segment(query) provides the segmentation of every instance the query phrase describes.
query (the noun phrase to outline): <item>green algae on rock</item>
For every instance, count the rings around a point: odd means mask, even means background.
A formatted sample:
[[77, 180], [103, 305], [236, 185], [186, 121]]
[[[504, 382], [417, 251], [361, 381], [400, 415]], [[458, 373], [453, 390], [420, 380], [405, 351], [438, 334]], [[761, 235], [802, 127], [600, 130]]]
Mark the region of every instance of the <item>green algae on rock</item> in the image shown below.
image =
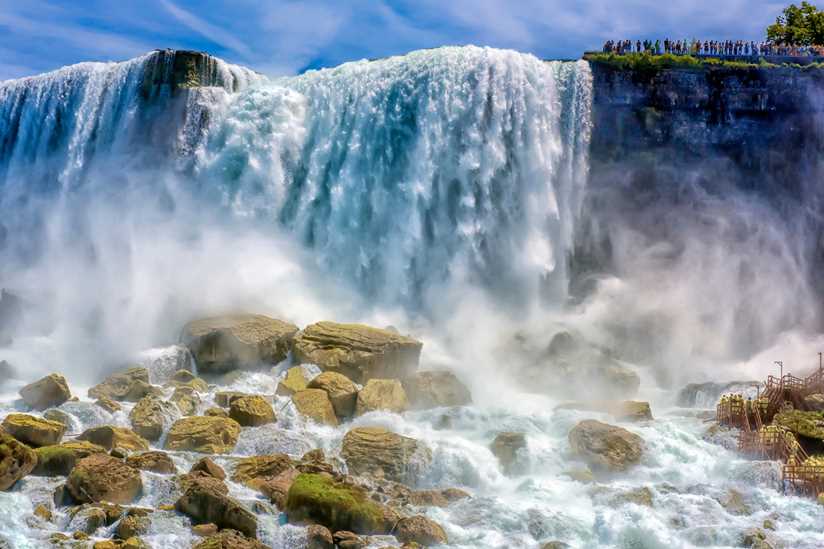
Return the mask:
[[290, 522], [314, 522], [327, 527], [332, 531], [346, 530], [361, 534], [376, 534], [385, 533], [384, 514], [382, 506], [371, 500], [363, 488], [337, 481], [326, 475], [301, 473], [296, 477], [289, 490], [286, 503], [286, 511]]

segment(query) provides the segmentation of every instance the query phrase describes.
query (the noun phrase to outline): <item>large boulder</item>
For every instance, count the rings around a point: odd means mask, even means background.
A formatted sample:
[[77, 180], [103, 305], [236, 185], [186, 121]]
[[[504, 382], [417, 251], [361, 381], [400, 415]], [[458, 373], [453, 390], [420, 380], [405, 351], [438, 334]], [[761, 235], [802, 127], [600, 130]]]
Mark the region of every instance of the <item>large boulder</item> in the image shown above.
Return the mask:
[[147, 450], [149, 449], [149, 442], [145, 439], [130, 429], [108, 425], [88, 429], [78, 436], [78, 440], [83, 440], [88, 441], [103, 447], [108, 451], [115, 450], [119, 450], [128, 453]]
[[58, 445], [44, 446], [36, 449], [37, 459], [37, 464], [31, 474], [39, 476], [68, 476], [78, 461], [93, 454], [106, 453], [106, 449], [90, 442], [84, 441], [69, 441]]
[[400, 381], [393, 379], [370, 379], [364, 388], [358, 392], [356, 403], [355, 415], [359, 416], [372, 411], [383, 410], [396, 413], [400, 413], [408, 409], [409, 405], [406, 394]]
[[306, 389], [301, 391], [294, 393], [291, 398], [298, 412], [319, 423], [334, 426], [338, 426], [338, 420], [331, 402], [326, 392], [320, 389]]
[[66, 487], [74, 499], [80, 502], [86, 503], [106, 501], [111, 503], [124, 504], [130, 503], [142, 493], [142, 484], [140, 472], [119, 459], [103, 454], [93, 454], [80, 460], [71, 472], [66, 483]]
[[130, 413], [129, 418], [133, 429], [137, 434], [150, 441], [156, 441], [162, 436], [165, 426], [171, 423], [177, 415], [177, 407], [173, 403], [164, 401], [155, 396], [146, 396], [138, 401]]
[[294, 467], [291, 459], [285, 454], [273, 454], [267, 455], [255, 456], [241, 459], [236, 462], [234, 471], [232, 475], [232, 480], [245, 485], [254, 489], [258, 489], [259, 485], [268, 478], [273, 478]]
[[66, 379], [60, 374], [53, 373], [35, 382], [25, 386], [21, 389], [19, 393], [25, 403], [30, 407], [34, 409], [41, 410], [58, 406], [69, 400], [71, 395]]
[[136, 402], [148, 395], [161, 395], [161, 390], [149, 384], [149, 373], [147, 369], [142, 367], [132, 367], [121, 372], [113, 374], [97, 385], [89, 389], [88, 394], [90, 398], [101, 399], [106, 398], [118, 401]]
[[214, 394], [215, 403], [219, 406], [226, 408], [228, 408], [234, 400], [248, 396], [254, 396], [252, 394], [236, 391], [219, 391]]
[[222, 529], [231, 529], [239, 531], [245, 536], [253, 539], [257, 537], [257, 520], [255, 516], [238, 502], [213, 486], [213, 483], [199, 482], [193, 482], [188, 487], [183, 495], [175, 504], [176, 510], [190, 517], [195, 524], [205, 524], [212, 523]]
[[418, 441], [412, 438], [402, 436], [380, 427], [359, 427], [351, 430], [343, 437], [341, 453], [351, 474], [359, 475], [368, 474], [399, 482], [413, 482], [419, 470], [431, 461], [431, 451]]
[[224, 529], [219, 532], [210, 536], [194, 545], [192, 549], [271, 549], [270, 547], [255, 539], [251, 539], [245, 536], [240, 532], [230, 529]]
[[242, 427], [235, 421], [229, 418], [200, 416], [191, 416], [176, 421], [168, 431], [165, 448], [169, 450], [182, 450], [206, 453], [227, 453], [234, 449]]
[[226, 479], [226, 472], [209, 457], [203, 457], [194, 464], [190, 470], [191, 473], [202, 472], [212, 477], [222, 481]]
[[568, 434], [568, 439], [573, 451], [588, 462], [594, 468], [606, 469], [612, 471], [623, 471], [638, 463], [642, 457], [644, 444], [641, 437], [625, 429], [593, 420], [585, 420], [578, 423]]
[[295, 366], [287, 370], [283, 379], [279, 382], [276, 390], [276, 394], [282, 396], [290, 396], [299, 391], [306, 389], [308, 385], [308, 381], [304, 369], [300, 366]]
[[9, 489], [19, 480], [32, 472], [37, 462], [37, 456], [33, 450], [8, 434], [0, 432], [0, 490], [4, 491]]
[[501, 432], [495, 438], [490, 446], [490, 450], [498, 459], [504, 471], [508, 474], [514, 472], [514, 468], [518, 455], [519, 451], [527, 447], [525, 434], [521, 432]]
[[326, 392], [337, 416], [340, 420], [354, 415], [358, 392], [357, 386], [347, 377], [337, 372], [328, 371], [320, 374], [311, 380], [307, 387], [311, 389], [319, 389]]
[[242, 426], [247, 427], [251, 427], [263, 425], [276, 422], [276, 417], [274, 411], [270, 403], [264, 397], [255, 395], [238, 398], [231, 402], [229, 412], [229, 417], [235, 420]]
[[441, 526], [427, 517], [420, 515], [410, 517], [402, 518], [397, 524], [393, 533], [401, 543], [415, 543], [424, 546], [439, 545], [448, 543], [447, 535]]
[[298, 328], [292, 324], [261, 315], [247, 314], [238, 314], [202, 319], [191, 322], [184, 327], [182, 339], [195, 357], [199, 371], [205, 373], [223, 373], [237, 368], [248, 369], [264, 364], [273, 364], [283, 361], [287, 356]]
[[2, 427], [9, 434], [18, 440], [30, 446], [35, 447], [46, 446], [59, 443], [66, 429], [65, 424], [26, 414], [13, 413], [8, 415], [2, 422]]
[[201, 402], [199, 394], [191, 387], [186, 386], [176, 387], [168, 401], [175, 404], [182, 415], [187, 416], [195, 414]]
[[309, 522], [323, 525], [333, 531], [344, 530], [364, 534], [381, 534], [387, 531], [382, 506], [370, 499], [366, 491], [361, 487], [343, 483], [323, 474], [309, 474], [303, 473], [296, 477], [289, 490], [286, 503], [286, 512], [290, 522]]
[[309, 326], [296, 336], [294, 344], [294, 356], [297, 362], [315, 364], [325, 371], [337, 371], [357, 383], [363, 383], [373, 378], [405, 378], [412, 374], [417, 368], [422, 347], [421, 342], [394, 332], [358, 324], [342, 324], [331, 322], [320, 322]]
[[177, 474], [176, 466], [170, 456], [164, 452], [154, 450], [130, 455], [126, 459], [126, 464], [136, 469], [162, 474]]
[[209, 390], [207, 382], [201, 378], [194, 375], [191, 371], [183, 369], [175, 372], [167, 384], [167, 386], [178, 387], [188, 387], [200, 393], [205, 393]]
[[451, 372], [443, 370], [435, 371], [420, 371], [407, 378], [403, 382], [404, 389], [412, 407], [416, 409], [426, 409], [438, 407], [459, 406], [471, 404], [472, 400], [470, 392], [462, 382]]

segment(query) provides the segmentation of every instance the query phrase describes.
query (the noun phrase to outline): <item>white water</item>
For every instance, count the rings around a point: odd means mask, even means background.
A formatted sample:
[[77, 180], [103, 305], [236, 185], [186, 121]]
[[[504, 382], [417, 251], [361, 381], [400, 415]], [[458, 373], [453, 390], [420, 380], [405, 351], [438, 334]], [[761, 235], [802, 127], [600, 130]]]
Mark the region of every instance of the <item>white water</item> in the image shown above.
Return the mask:
[[[163, 89], [150, 105], [141, 100], [142, 69], [158, 53], [120, 64], [84, 64], [39, 77], [0, 84], [0, 285], [16, 289], [30, 303], [15, 342], [0, 352], [27, 380], [53, 369], [65, 373], [79, 395], [105, 371], [148, 348], [174, 342], [183, 323], [194, 316], [232, 309], [255, 310], [304, 325], [324, 318], [392, 324], [425, 340], [423, 367], [450, 365], [472, 389], [476, 404], [465, 409], [365, 416], [357, 424], [378, 424], [427, 442], [435, 459], [420, 481], [423, 486], [464, 487], [474, 498], [447, 508], [421, 510], [444, 525], [454, 547], [532, 547], [555, 538], [579, 547], [738, 547], [742, 532], [769, 517], [779, 529], [773, 535], [789, 547], [817, 547], [824, 542], [819, 526], [824, 515], [811, 501], [779, 496], [773, 466], [747, 462], [700, 437], [707, 426], [697, 418], [666, 415], [673, 399], [642, 369], [642, 398], [652, 399], [655, 422], [625, 426], [643, 436], [648, 446], [643, 463], [630, 474], [592, 485], [570, 480], [564, 473], [575, 467], [565, 435], [576, 420], [600, 415], [552, 411], [556, 402], [516, 386], [511, 363], [493, 352], [520, 330], [538, 335], [543, 346], [562, 325], [598, 335], [598, 326], [585, 326], [606, 302], [596, 303], [584, 317], [561, 312], [568, 274], [566, 260], [585, 190], [590, 122], [591, 81], [586, 63], [545, 62], [514, 52], [469, 47], [430, 50], [374, 62], [359, 62], [290, 79], [270, 80], [240, 68], [217, 63], [227, 87], [196, 89], [174, 99]], [[245, 430], [236, 450], [242, 455], [283, 450], [295, 455], [318, 446], [335, 456], [347, 427], [332, 429], [308, 425], [287, 408], [274, 426]], [[529, 447], [514, 478], [505, 477], [487, 447], [498, 431], [525, 430]], [[188, 547], [192, 539], [186, 519], [162, 512], [146, 539], [156, 547]], [[25, 499], [44, 500], [53, 483], [30, 477], [0, 501], [0, 515]], [[127, 414], [108, 415], [87, 403], [66, 403], [79, 429], [107, 422], [128, 425]], [[300, 547], [302, 530], [267, 519], [260, 536], [274, 547]], [[4, 522], [0, 534], [22, 547], [40, 544], [18, 517]], [[646, 485], [654, 492], [653, 508], [613, 501], [616, 492]], [[718, 504], [730, 487], [743, 492], [752, 513], [733, 517]], [[146, 473], [148, 493], [140, 504], [169, 503], [168, 480]], [[272, 394], [276, 381], [266, 373], [239, 380], [233, 388]], [[233, 485], [234, 495], [249, 500], [258, 496]], [[157, 349], [139, 356], [145, 360], [169, 357]], [[158, 379], [168, 374], [170, 359], [154, 369]], [[439, 429], [442, 413], [452, 417], [450, 429]], [[195, 456], [178, 456], [183, 469]]]

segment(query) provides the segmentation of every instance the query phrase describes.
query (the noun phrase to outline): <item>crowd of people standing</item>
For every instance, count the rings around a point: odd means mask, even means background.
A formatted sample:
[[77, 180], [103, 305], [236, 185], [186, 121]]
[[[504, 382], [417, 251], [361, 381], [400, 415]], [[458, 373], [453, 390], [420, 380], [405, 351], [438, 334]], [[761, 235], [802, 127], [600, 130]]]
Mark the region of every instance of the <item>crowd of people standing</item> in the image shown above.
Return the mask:
[[794, 57], [807, 56], [824, 56], [824, 46], [803, 46], [739, 40], [710, 41], [692, 40], [674, 40], [666, 39], [653, 41], [649, 40], [624, 40], [616, 41], [610, 40], [606, 42], [603, 49], [605, 53], [623, 54], [632, 53], [649, 53], [655, 55], [667, 54], [682, 55], [710, 55], [742, 57], [747, 56], [790, 56]]

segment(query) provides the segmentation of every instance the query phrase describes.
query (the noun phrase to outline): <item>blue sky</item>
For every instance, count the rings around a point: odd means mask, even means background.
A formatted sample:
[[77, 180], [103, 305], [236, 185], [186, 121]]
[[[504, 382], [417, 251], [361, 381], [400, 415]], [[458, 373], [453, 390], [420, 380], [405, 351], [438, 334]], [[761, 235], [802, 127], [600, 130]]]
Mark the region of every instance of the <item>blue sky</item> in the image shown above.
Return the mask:
[[351, 60], [379, 57], [448, 44], [475, 44], [516, 49], [547, 58], [575, 58], [584, 50], [597, 48], [608, 38], [680, 37], [758, 39], [786, 4], [762, 0], [418, 0], [311, 0], [307, 1], [271, 0], [196, 1], [185, 0], [0, 0], [0, 80], [39, 73], [81, 61], [123, 60], [157, 48], [201, 49], [235, 63], [247, 65], [267, 74], [289, 74]]

